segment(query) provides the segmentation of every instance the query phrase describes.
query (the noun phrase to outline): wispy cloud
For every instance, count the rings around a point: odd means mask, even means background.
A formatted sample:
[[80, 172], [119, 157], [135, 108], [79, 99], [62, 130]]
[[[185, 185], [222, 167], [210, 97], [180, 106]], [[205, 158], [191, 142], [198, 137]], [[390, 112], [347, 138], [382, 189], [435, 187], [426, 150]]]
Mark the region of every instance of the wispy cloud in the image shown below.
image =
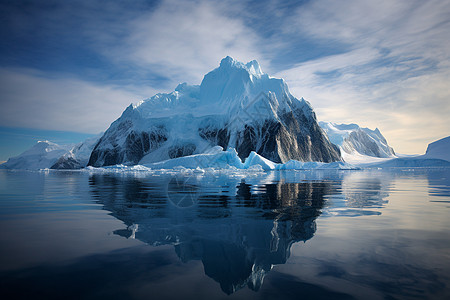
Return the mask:
[[132, 60], [134, 63], [149, 67], [158, 72], [169, 74], [173, 81], [189, 81], [194, 84], [199, 83], [205, 73], [216, 67], [222, 58], [229, 55], [239, 60], [248, 61], [254, 59], [265, 60], [256, 46], [260, 39], [255, 32], [246, 26], [241, 19], [229, 17], [226, 13], [228, 9], [227, 4], [219, 2], [205, 1], [191, 1], [183, 2], [170, 0], [162, 3], [156, 11], [143, 15], [131, 23], [130, 36], [126, 38], [123, 47], [119, 48], [117, 53], [113, 52], [113, 56]]
[[105, 130], [113, 120], [119, 117], [124, 108], [132, 102], [136, 102], [144, 96], [126, 90], [122, 87], [111, 85], [101, 85], [72, 78], [48, 78], [46, 73], [39, 72], [35, 70], [19, 69], [0, 69], [0, 95], [2, 95], [2, 101], [0, 113], [0, 126], [33, 128], [82, 132], [91, 133], [97, 133]]
[[450, 3], [443, 1], [347, 1], [333, 1], [324, 0], [311, 2], [299, 8], [295, 17], [289, 21], [297, 25], [286, 29], [295, 35], [292, 28], [298, 28], [304, 35], [318, 39], [328, 40], [331, 48], [334, 43], [347, 43], [349, 50], [342, 54], [323, 57], [298, 64], [287, 70], [281, 71], [276, 75], [286, 77], [294, 94], [305, 97], [311, 101], [317, 112], [320, 119], [338, 122], [354, 122], [366, 126], [380, 128], [397, 151], [407, 153], [424, 151], [428, 142], [450, 134], [450, 126], [446, 119], [450, 112], [449, 89], [445, 83], [450, 81], [449, 71], [450, 43], [447, 37], [450, 30]]
[[[11, 43], [20, 50], [18, 44], [32, 44], [23, 46], [32, 53], [23, 54], [28, 62], [22, 67], [9, 67], [12, 60], [4, 62], [5, 67], [0, 69], [2, 109], [0, 113], [0, 125], [76, 131], [94, 133], [105, 129], [129, 104], [149, 97], [158, 92], [171, 91], [179, 82], [186, 81], [192, 84], [199, 84], [204, 74], [218, 65], [221, 58], [230, 55], [245, 61], [257, 58], [264, 61], [253, 44], [258, 38], [253, 31], [245, 26], [241, 20], [225, 15], [226, 5], [204, 1], [166, 1], [150, 4], [135, 2], [129, 7], [118, 2], [108, 6], [98, 15], [99, 2], [77, 1], [77, 4], [61, 3], [54, 6], [38, 5], [34, 7], [13, 7], [16, 19], [8, 21], [16, 24], [9, 34], [13, 36]], [[92, 59], [92, 66], [77, 66], [76, 60], [84, 54], [85, 61]], [[49, 60], [48, 65], [39, 60]], [[40, 40], [33, 37], [33, 30]], [[36, 66], [31, 68], [26, 65]]]

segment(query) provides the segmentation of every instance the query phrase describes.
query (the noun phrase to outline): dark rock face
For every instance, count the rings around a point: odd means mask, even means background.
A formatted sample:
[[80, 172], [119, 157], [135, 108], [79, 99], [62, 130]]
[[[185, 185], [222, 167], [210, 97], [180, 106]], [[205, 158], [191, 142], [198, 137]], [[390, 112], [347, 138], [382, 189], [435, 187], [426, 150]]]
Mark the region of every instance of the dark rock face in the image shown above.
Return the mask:
[[51, 169], [79, 169], [83, 168], [82, 164], [72, 157], [67, 157], [61, 156], [63, 157], [59, 158], [57, 162], [52, 166], [51, 165]]
[[[331, 162], [340, 160], [340, 153], [339, 148], [331, 144], [315, 120], [307, 117], [302, 111], [288, 112], [281, 116], [280, 120], [268, 119], [261, 123], [243, 125], [243, 129], [233, 133], [229, 123], [220, 128], [212, 126], [198, 127], [198, 136], [213, 146], [220, 146], [225, 149], [229, 147], [235, 148], [242, 160], [246, 159], [252, 150], [272, 161], [279, 163], [284, 163], [290, 160]], [[138, 132], [134, 129], [132, 121], [126, 120], [117, 124], [113, 124], [99, 141], [92, 153], [88, 165], [98, 167], [123, 163], [130, 164], [137, 164], [144, 156], [161, 147], [166, 143], [170, 135], [163, 126], [151, 126], [148, 131]], [[202, 151], [197, 144], [188, 142], [184, 144], [166, 144], [168, 158], [175, 158], [194, 154]], [[121, 146], [119, 141], [124, 141]], [[234, 139], [230, 138], [234, 135]]]
[[[244, 160], [253, 151], [268, 159], [277, 163], [284, 163], [290, 160], [330, 162], [341, 160], [339, 148], [332, 144], [318, 124], [312, 108], [305, 104], [293, 110], [276, 115], [269, 109], [264, 110], [262, 115], [244, 124], [237, 125], [233, 120], [216, 119], [212, 116], [205, 116], [196, 118], [180, 116], [167, 119], [146, 119], [131, 107], [127, 108], [119, 119], [115, 121], [105, 133], [94, 148], [89, 159], [88, 166], [98, 167], [119, 164], [137, 165], [141, 159], [159, 149], [155, 155], [155, 159], [164, 159], [175, 158], [200, 153], [208, 149], [207, 144], [211, 147], [220, 146], [224, 148], [232, 147], [236, 149], [240, 158]], [[180, 132], [176, 132], [177, 138], [173, 138], [170, 131], [165, 126], [175, 125]], [[184, 141], [176, 139], [183, 135], [183, 129], [187, 137]], [[271, 100], [265, 96], [266, 102]]]
[[196, 148], [196, 145], [191, 143], [190, 143], [183, 145], [179, 145], [171, 146], [168, 151], [168, 154], [170, 158], [174, 158], [191, 155], [195, 152]]
[[306, 118], [302, 112], [289, 112], [282, 116], [281, 121], [267, 120], [261, 125], [245, 125], [243, 130], [236, 133], [237, 137], [233, 144], [230, 143], [230, 132], [226, 129], [219, 129], [215, 131], [200, 131], [200, 136], [209, 141], [214, 145], [218, 145], [225, 148], [230, 147], [234, 147], [241, 159], [246, 159], [252, 150], [272, 161], [279, 163], [284, 163], [290, 160], [331, 162], [340, 160], [340, 152], [339, 148], [329, 142], [316, 122], [312, 122]]
[[243, 130], [236, 133], [237, 137], [235, 143], [230, 142], [231, 133], [226, 124], [224, 128], [219, 129], [203, 128], [199, 129], [199, 135], [213, 145], [217, 145], [224, 148], [231, 147], [235, 148], [240, 158], [246, 159], [252, 150], [266, 158], [277, 163], [284, 163], [290, 160], [331, 162], [340, 160], [340, 151], [338, 147], [331, 143], [329, 141], [316, 121], [312, 121], [305, 116], [302, 111], [285, 113], [282, 117], [281, 121], [269, 120], [265, 120], [262, 125], [255, 125], [251, 124], [245, 125]]
[[[132, 122], [128, 120], [119, 124], [113, 124], [105, 133], [93, 150], [89, 159], [88, 166], [99, 167], [124, 163], [131, 164], [137, 164], [144, 155], [160, 147], [168, 138], [167, 133], [163, 127], [159, 127], [149, 128], [149, 131], [137, 132], [132, 128]], [[125, 139], [125, 142], [121, 145], [118, 141]]]
[[383, 147], [377, 144], [374, 139], [370, 136], [363, 130], [359, 129], [354, 131], [353, 131], [346, 137], [342, 146], [344, 151], [350, 153], [355, 150], [360, 153], [366, 155], [377, 157], [388, 157], [395, 154], [393, 148], [388, 146], [386, 141], [378, 130], [379, 135], [378, 137], [380, 142], [386, 145]]
[[198, 131], [200, 137], [207, 141], [212, 145], [217, 145], [226, 148], [229, 142], [230, 137], [226, 128], [199, 128]]
[[331, 142], [336, 144], [343, 152], [350, 154], [356, 152], [362, 155], [387, 158], [395, 155], [394, 149], [388, 145], [387, 141], [378, 128], [374, 130], [367, 128], [362, 128], [356, 124], [339, 124], [328, 122], [319, 122], [319, 126], [328, 134]]
[[364, 153], [368, 155], [378, 157], [382, 157], [382, 156], [379, 149], [377, 144], [372, 140], [371, 140], [369, 136], [361, 130], [357, 130], [359, 131], [354, 131], [350, 133], [347, 139], [348, 142], [352, 144], [355, 149], [356, 150], [361, 153]]
[[244, 131], [239, 132], [239, 138], [234, 146], [242, 159], [246, 158], [252, 150], [266, 158], [278, 163], [284, 163], [290, 160], [331, 162], [340, 160], [340, 153], [338, 148], [329, 142], [317, 124], [313, 122], [309, 122], [304, 116], [296, 117], [293, 112], [285, 114], [280, 122], [266, 120], [261, 127], [252, 127], [246, 125]]

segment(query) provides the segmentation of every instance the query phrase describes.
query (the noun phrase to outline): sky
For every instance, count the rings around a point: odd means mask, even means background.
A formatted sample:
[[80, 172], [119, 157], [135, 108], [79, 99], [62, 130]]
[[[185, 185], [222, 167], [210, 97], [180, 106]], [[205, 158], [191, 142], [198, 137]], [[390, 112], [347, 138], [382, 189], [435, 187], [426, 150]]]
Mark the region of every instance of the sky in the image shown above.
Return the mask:
[[424, 153], [428, 143], [450, 135], [450, 23], [450, 1], [399, 0], [395, 1], [345, 0], [285, 1], [272, 0], [254, 1], [162, 1], [135, 0], [131, 1], [82, 0], [64, 1], [0, 0], [0, 161], [24, 151], [38, 140], [46, 139], [56, 142], [74, 142], [106, 130], [128, 105], [150, 97], [159, 92], [170, 92], [180, 83], [199, 84], [205, 74], [218, 66], [221, 59], [228, 55], [242, 62], [257, 59], [265, 73], [285, 79], [292, 94], [298, 98], [303, 97], [311, 103], [319, 120], [340, 123], [356, 123], [363, 127], [379, 128], [396, 152], [407, 154]]

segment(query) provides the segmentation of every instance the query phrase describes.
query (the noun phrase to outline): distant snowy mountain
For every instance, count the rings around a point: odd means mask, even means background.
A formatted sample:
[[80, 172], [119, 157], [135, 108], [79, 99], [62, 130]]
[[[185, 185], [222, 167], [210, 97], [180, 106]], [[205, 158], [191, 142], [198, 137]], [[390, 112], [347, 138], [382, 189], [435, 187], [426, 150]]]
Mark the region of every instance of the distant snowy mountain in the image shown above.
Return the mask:
[[0, 165], [0, 168], [13, 169], [39, 169], [48, 168], [52, 166], [59, 158], [65, 154], [70, 150], [70, 146], [61, 146], [57, 144], [47, 141], [38, 141], [33, 147], [19, 155], [11, 158], [5, 163]]
[[450, 135], [449, 137], [443, 138], [428, 145], [426, 153], [423, 155], [405, 157], [397, 158], [378, 163], [372, 164], [368, 164], [367, 167], [388, 168], [450, 168]]
[[93, 148], [101, 136], [95, 136], [75, 145], [71, 144], [65, 145], [60, 145], [47, 141], [38, 141], [33, 147], [19, 155], [11, 158], [6, 162], [0, 165], [0, 168], [5, 169], [26, 169], [30, 170], [45, 169], [78, 169], [86, 166]]
[[378, 129], [373, 130], [366, 128], [362, 128], [356, 124], [339, 124], [328, 122], [318, 122], [321, 127], [327, 134], [332, 143], [340, 147], [345, 160], [345, 154], [358, 155], [362, 155], [383, 158], [394, 157], [395, 153], [392, 147], [390, 147], [384, 137]]
[[90, 157], [88, 165], [96, 167], [119, 164], [146, 164], [184, 156], [203, 153], [215, 146], [235, 148], [240, 158], [244, 159], [253, 151], [274, 162], [283, 163], [290, 160], [331, 162], [341, 160], [339, 149], [331, 143], [318, 125], [314, 111], [308, 102], [303, 99], [298, 99], [291, 95], [284, 80], [270, 77], [262, 72], [258, 62], [254, 61], [244, 64], [227, 57], [221, 61], [220, 66], [206, 75], [200, 85], [191, 86], [184, 83], [179, 85], [173, 92], [166, 94], [158, 94], [135, 105], [131, 105], [125, 110], [120, 118], [113, 122], [95, 147]]
[[425, 153], [424, 157], [430, 158], [441, 159], [445, 160], [450, 161], [450, 136], [449, 136], [429, 144]]

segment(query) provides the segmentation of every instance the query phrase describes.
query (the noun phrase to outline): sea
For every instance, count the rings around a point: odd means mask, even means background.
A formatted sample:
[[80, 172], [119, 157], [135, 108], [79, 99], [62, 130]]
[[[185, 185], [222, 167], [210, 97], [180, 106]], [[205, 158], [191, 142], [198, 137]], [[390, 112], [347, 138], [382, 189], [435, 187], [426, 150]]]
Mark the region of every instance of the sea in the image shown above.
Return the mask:
[[213, 172], [149, 171], [101, 171], [96, 170], [66, 171], [48, 170], [34, 171], [0, 170], [0, 294], [3, 299], [450, 299], [450, 168], [400, 169], [367, 170], [316, 170], [256, 172], [217, 170]]

